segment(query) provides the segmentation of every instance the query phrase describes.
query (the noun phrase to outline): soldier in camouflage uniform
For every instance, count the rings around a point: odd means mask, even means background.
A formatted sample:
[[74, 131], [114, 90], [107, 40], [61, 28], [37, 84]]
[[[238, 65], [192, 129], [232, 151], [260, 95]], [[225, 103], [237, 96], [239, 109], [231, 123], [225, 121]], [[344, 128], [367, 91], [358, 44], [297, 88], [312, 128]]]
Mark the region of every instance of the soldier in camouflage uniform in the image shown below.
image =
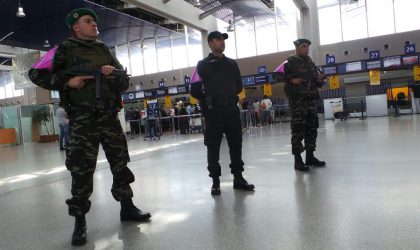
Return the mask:
[[[72, 198], [65, 200], [69, 208], [69, 214], [75, 217], [75, 227], [72, 237], [72, 245], [82, 245], [86, 243], [86, 225], [85, 214], [89, 211], [91, 204], [89, 198], [93, 190], [93, 175], [95, 170], [99, 145], [103, 147], [113, 175], [113, 183], [111, 191], [114, 198], [121, 202], [120, 221], [146, 221], [151, 217], [150, 213], [143, 212], [135, 207], [132, 202], [133, 193], [129, 184], [134, 182], [135, 177], [126, 165], [130, 160], [127, 146], [127, 142], [117, 115], [121, 107], [121, 91], [127, 89], [129, 84], [127, 75], [121, 77], [111, 76], [114, 70], [123, 68], [116, 58], [104, 44], [97, 40], [97, 16], [92, 10], [83, 8], [74, 10], [67, 16], [67, 25], [72, 29], [73, 37], [66, 40], [59, 45], [56, 51], [53, 62], [52, 73], [48, 74], [40, 70], [31, 69], [30, 74], [31, 80], [43, 88], [59, 90], [61, 99], [64, 104], [70, 120], [71, 137], [66, 159], [66, 166], [72, 176]], [[101, 71], [100, 99], [95, 94], [96, 88], [93, 76], [68, 75], [63, 73], [69, 70], [78, 70], [81, 69], [97, 69]]]
[[[291, 137], [292, 150], [295, 160], [294, 169], [301, 171], [308, 171], [310, 165], [320, 167], [325, 165], [325, 161], [320, 161], [313, 155], [316, 147], [317, 130], [319, 126], [316, 105], [319, 95], [318, 88], [322, 87], [324, 80], [324, 75], [318, 72], [309, 55], [308, 57], [310, 41], [306, 39], [299, 39], [294, 42], [296, 49], [296, 55], [292, 56], [288, 58], [284, 68], [285, 88], [286, 95], [288, 96], [291, 110], [291, 127], [292, 139]], [[306, 149], [306, 160], [303, 164], [301, 153]], [[305, 146], [301, 143], [304, 139]]]

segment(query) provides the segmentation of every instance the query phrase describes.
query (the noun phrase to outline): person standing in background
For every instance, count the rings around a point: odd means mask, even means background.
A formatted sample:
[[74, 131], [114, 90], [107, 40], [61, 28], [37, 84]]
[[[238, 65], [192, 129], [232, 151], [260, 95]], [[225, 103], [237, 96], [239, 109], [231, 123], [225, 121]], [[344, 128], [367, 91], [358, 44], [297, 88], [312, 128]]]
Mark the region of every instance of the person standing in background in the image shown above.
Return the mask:
[[191, 95], [195, 98], [199, 100], [205, 120], [205, 130], [204, 143], [207, 147], [208, 170], [213, 182], [211, 189], [211, 195], [221, 195], [220, 186], [221, 167], [219, 163], [220, 150], [223, 134], [225, 134], [228, 143], [231, 162], [230, 167], [234, 177], [233, 184], [233, 188], [248, 191], [253, 191], [255, 187], [247, 182], [242, 175], [244, 162], [242, 160], [242, 128], [238, 103], [238, 95], [242, 90], [242, 83], [240, 71], [238, 65], [235, 60], [226, 57], [223, 53], [225, 49], [225, 41], [228, 37], [228, 34], [215, 31], [208, 34], [208, 44], [212, 52], [204, 59], [198, 62], [196, 69], [191, 80]]
[[[93, 191], [93, 179], [100, 144], [103, 148], [113, 176], [111, 192], [115, 200], [120, 202], [120, 221], [148, 221], [151, 213], [143, 212], [134, 205], [132, 200], [133, 194], [130, 184], [135, 181], [135, 177], [127, 165], [130, 160], [127, 143], [118, 115], [122, 107], [121, 92], [129, 88], [129, 77], [123, 70], [122, 66], [106, 45], [97, 39], [99, 33], [97, 27], [98, 17], [92, 9], [83, 8], [74, 10], [67, 15], [66, 22], [73, 36], [60, 43], [57, 47], [52, 62], [52, 72], [42, 75], [46, 70], [42, 68], [31, 68], [29, 72], [30, 79], [40, 87], [51, 90], [59, 90], [61, 100], [70, 120], [71, 138], [69, 146], [66, 152], [66, 166], [72, 175], [71, 192], [71, 198], [66, 200], [69, 215], [75, 217], [74, 231], [72, 235], [71, 244], [76, 246], [86, 244], [87, 240], [86, 231], [86, 215], [91, 207], [90, 197]], [[66, 72], [80, 70], [101, 71], [99, 90], [93, 75], [66, 74]], [[119, 71], [120, 75], [113, 75], [113, 71]]]
[[60, 130], [59, 137], [59, 142], [60, 150], [64, 150], [68, 147], [69, 143], [69, 121], [67, 117], [67, 113], [65, 111], [63, 107], [63, 105], [60, 101], [59, 106], [60, 107], [56, 110], [56, 114], [58, 121]]
[[[319, 126], [316, 103], [319, 98], [319, 93], [318, 88], [322, 87], [325, 79], [324, 75], [318, 72], [316, 67], [309, 56], [309, 47], [311, 43], [308, 39], [299, 39], [294, 42], [296, 50], [296, 54], [288, 58], [284, 68], [285, 88], [285, 92], [288, 98], [291, 111], [291, 136], [292, 152], [295, 160], [294, 169], [300, 171], [308, 171], [310, 166], [322, 167], [326, 165], [325, 161], [320, 161], [313, 155], [316, 148], [317, 130]], [[301, 154], [305, 149], [306, 153], [306, 160], [304, 164]], [[302, 144], [302, 140], [304, 140], [305, 145]]]

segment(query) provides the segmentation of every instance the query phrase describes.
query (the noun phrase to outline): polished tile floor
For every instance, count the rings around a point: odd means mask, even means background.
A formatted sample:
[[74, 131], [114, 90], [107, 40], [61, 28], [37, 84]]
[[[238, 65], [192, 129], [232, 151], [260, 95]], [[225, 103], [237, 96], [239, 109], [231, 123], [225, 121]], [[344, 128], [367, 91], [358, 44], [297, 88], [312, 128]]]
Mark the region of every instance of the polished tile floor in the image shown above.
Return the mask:
[[[206, 163], [206, 151], [200, 134], [181, 136], [166, 135], [159, 141], [146, 142], [139, 138], [128, 141], [132, 162], [128, 164], [137, 178], [132, 187], [135, 193], [134, 201], [140, 208], [151, 212], [153, 217], [150, 223], [120, 223], [119, 218], [119, 203], [114, 201], [110, 192], [112, 177], [103, 154], [99, 154], [91, 211], [87, 216], [88, 230], [88, 244], [78, 249], [260, 249], [420, 249], [420, 169], [419, 164], [420, 116], [410, 116], [370, 118], [366, 120], [353, 119], [346, 122], [322, 121], [319, 131], [317, 156], [327, 162], [327, 167], [306, 173], [295, 172], [292, 167], [293, 158], [290, 152], [290, 131], [288, 123], [254, 129], [244, 134], [243, 152], [246, 165], [245, 177], [257, 187], [253, 194], [233, 190], [226, 141], [222, 145], [221, 162], [224, 171], [222, 179], [222, 195], [218, 197], [210, 196], [211, 179], [207, 177]], [[73, 218], [67, 215], [67, 208], [64, 202], [69, 196], [71, 179], [63, 164], [65, 157], [56, 144], [39, 144], [35, 143], [17, 147], [0, 147], [0, 249], [71, 249], [70, 239], [73, 228]]]

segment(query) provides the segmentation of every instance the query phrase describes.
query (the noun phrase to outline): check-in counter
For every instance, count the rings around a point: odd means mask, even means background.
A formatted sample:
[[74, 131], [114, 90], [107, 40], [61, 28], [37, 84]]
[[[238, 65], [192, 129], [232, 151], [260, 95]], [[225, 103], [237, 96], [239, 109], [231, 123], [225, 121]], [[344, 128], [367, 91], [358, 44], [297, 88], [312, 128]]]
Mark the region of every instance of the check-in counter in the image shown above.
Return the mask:
[[5, 129], [0, 129], [0, 145], [3, 144], [11, 144], [16, 143], [16, 132], [15, 128], [3, 128]]

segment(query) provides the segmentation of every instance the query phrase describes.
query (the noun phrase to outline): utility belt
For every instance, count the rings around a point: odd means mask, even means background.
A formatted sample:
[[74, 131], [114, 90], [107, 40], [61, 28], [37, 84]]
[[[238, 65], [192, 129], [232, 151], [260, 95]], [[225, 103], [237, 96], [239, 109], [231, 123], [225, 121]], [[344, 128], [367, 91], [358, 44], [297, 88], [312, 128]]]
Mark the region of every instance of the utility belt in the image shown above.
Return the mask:
[[291, 104], [295, 104], [295, 105], [303, 102], [314, 101], [315, 101], [319, 99], [319, 95], [317, 94], [297, 94], [299, 95], [295, 96], [291, 99], [289, 99], [290, 103]]
[[231, 107], [237, 105], [238, 99], [237, 97], [229, 98], [217, 98], [206, 96], [205, 99], [206, 105], [209, 110], [213, 108], [224, 108]]
[[100, 114], [105, 113], [117, 113], [121, 110], [120, 109], [116, 104], [114, 100], [95, 100], [95, 99], [87, 103], [83, 103], [71, 104], [67, 107], [66, 112], [70, 114], [74, 114], [75, 112], [92, 113], [96, 113]]

